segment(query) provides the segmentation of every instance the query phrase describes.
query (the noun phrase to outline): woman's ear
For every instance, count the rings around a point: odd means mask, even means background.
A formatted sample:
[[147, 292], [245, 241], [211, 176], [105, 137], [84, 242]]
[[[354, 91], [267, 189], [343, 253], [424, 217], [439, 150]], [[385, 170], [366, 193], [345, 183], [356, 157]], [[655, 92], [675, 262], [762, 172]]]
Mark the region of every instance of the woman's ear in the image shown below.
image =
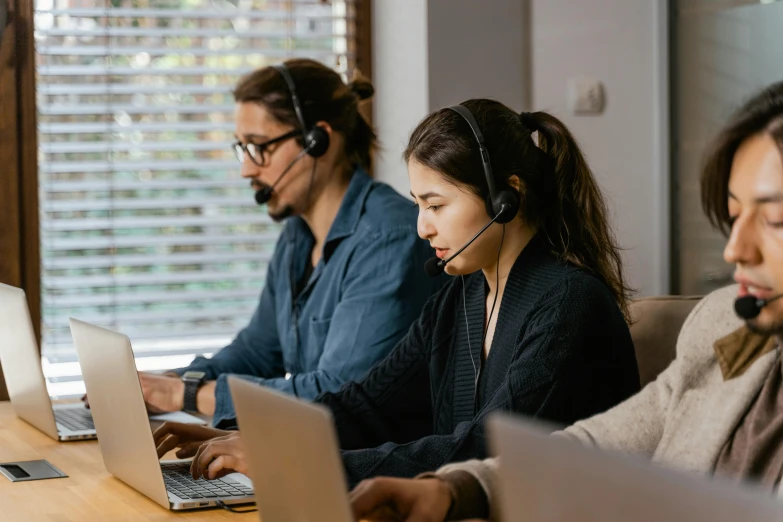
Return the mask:
[[522, 184], [520, 178], [516, 175], [511, 175], [507, 180], [508, 185], [512, 188], [517, 192], [521, 192]]
[[523, 208], [525, 205], [525, 198], [522, 192], [523, 186], [520, 178], [516, 175], [512, 175], [506, 180], [509, 187], [515, 192], [520, 201], [519, 210], [518, 208], [517, 216], [522, 218], [522, 222], [526, 224], [523, 214]]
[[319, 121], [313, 125], [322, 128], [330, 135], [330, 139], [331, 138], [334, 131], [330, 124], [326, 121]]

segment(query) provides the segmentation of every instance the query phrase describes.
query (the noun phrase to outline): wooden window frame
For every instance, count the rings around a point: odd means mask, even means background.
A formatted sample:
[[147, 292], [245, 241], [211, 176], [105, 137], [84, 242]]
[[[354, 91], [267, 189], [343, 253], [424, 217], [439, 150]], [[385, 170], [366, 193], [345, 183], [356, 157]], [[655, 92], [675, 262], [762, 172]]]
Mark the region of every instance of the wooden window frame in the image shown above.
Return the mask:
[[[38, 209], [36, 107], [35, 92], [35, 63], [33, 33], [33, 0], [8, 0], [7, 24], [0, 40], [0, 282], [23, 288], [26, 292], [36, 337], [40, 342], [40, 267]], [[8, 398], [3, 377], [0, 371], [0, 401]]]
[[[356, 42], [357, 48], [356, 63], [356, 67], [362, 75], [373, 81], [372, 52], [372, 15], [371, 6], [372, 0], [357, 0], [356, 11], [356, 25], [357, 29]], [[360, 103], [359, 110], [363, 117], [372, 125], [373, 120], [372, 116], [373, 112], [372, 98]], [[373, 156], [373, 167], [370, 168], [370, 176], [374, 175], [374, 167], [375, 159]]]
[[[23, 288], [26, 293], [36, 338], [40, 347], [41, 304], [40, 259], [37, 151], [35, 57], [33, 34], [34, 7], [33, 0], [7, 0], [8, 6], [7, 24], [0, 38], [0, 282]], [[358, 0], [357, 5], [357, 67], [365, 77], [372, 79], [372, 33], [371, 0]], [[0, 370], [0, 400], [7, 400], [8, 396], [3, 377]], [[369, 101], [361, 110], [371, 122], [372, 106]]]

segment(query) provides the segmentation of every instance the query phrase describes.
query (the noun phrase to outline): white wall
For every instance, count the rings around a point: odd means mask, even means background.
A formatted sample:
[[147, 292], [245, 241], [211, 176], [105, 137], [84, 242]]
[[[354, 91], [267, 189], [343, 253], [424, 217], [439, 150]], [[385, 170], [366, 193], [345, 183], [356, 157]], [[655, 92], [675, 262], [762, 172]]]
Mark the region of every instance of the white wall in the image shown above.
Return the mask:
[[[374, 118], [384, 150], [376, 166], [376, 176], [406, 195], [409, 189], [406, 171], [400, 156], [410, 132], [421, 118], [435, 109], [473, 97], [493, 97], [517, 109], [549, 110], [563, 119], [579, 139], [609, 201], [615, 229], [624, 249], [629, 282], [644, 295], [668, 293], [669, 284], [668, 86], [666, 0], [374, 0], [373, 5], [373, 72], [377, 91], [374, 106]], [[566, 107], [567, 78], [580, 74], [595, 75], [604, 82], [607, 96], [606, 110], [601, 116], [572, 116]]]
[[492, 97], [522, 111], [526, 93], [524, 68], [526, 39], [522, 36], [524, 0], [374, 0], [372, 6], [373, 28], [373, 79], [376, 90], [373, 118], [381, 141], [382, 152], [375, 166], [376, 178], [388, 183], [403, 195], [409, 192], [407, 172], [401, 156], [410, 133], [421, 119], [434, 110], [475, 97]]
[[524, 53], [526, 41], [524, 35], [523, 0], [428, 0], [428, 36], [429, 106], [431, 111], [472, 98], [493, 98], [521, 111], [525, 95]]
[[381, 144], [381, 151], [376, 157], [374, 169], [376, 178], [388, 183], [402, 194], [409, 194], [409, 189], [406, 171], [401, 158], [409, 133], [420, 119], [429, 112], [429, 83], [427, 47], [427, 5], [425, 0], [374, 0], [372, 4], [373, 66], [373, 83], [376, 90], [373, 103], [373, 119]]
[[[667, 293], [669, 288], [669, 196], [667, 21], [666, 0], [531, 0], [530, 16], [531, 38], [531, 104], [534, 109], [552, 112], [563, 120], [579, 140], [609, 201], [614, 224], [621, 246], [627, 249], [624, 257], [630, 282], [644, 295]], [[586, 73], [603, 81], [607, 98], [605, 113], [595, 116], [576, 116], [569, 113], [566, 96], [568, 77]]]

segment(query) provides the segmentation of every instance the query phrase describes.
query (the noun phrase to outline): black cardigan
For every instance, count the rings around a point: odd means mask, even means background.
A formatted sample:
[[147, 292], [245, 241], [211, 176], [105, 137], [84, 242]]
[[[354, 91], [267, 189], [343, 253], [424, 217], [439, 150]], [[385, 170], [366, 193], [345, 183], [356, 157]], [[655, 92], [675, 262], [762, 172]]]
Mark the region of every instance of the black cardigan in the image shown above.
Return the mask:
[[474, 364], [481, 364], [481, 338], [484, 321], [485, 279], [481, 271], [464, 277], [467, 308], [463, 307], [462, 278], [455, 278], [427, 302], [422, 314], [389, 356], [377, 364], [361, 382], [346, 384], [338, 393], [325, 393], [315, 399], [333, 411], [349, 485], [374, 476], [412, 477], [450, 462], [487, 457], [484, 422], [488, 414], [497, 410], [513, 411], [556, 423], [569, 424], [613, 407], [640, 389], [635, 353], [628, 327], [608, 287], [587, 272], [556, 260], [541, 239], [535, 237], [517, 259], [506, 282], [490, 352], [479, 373], [478, 398], [474, 404], [474, 367], [467, 347], [466, 311]]

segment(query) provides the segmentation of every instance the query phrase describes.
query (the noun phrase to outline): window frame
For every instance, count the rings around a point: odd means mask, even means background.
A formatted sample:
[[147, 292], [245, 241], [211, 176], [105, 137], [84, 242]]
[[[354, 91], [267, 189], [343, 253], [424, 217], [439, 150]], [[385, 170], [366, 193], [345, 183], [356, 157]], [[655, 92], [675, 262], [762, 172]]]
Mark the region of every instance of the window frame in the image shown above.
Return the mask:
[[[33, 33], [34, 0], [8, 0], [8, 21], [0, 42], [0, 166], [0, 230], [0, 282], [23, 288], [26, 293], [36, 338], [40, 349], [41, 312], [40, 245], [38, 212], [37, 115], [36, 101], [35, 56]], [[356, 0], [357, 30], [357, 67], [365, 77], [372, 79], [372, 23], [371, 0]], [[371, 122], [372, 106], [368, 100], [359, 110]], [[0, 401], [9, 399], [1, 371], [0, 372]]]
[[[23, 288], [26, 293], [36, 337], [40, 341], [40, 267], [38, 210], [36, 103], [35, 94], [35, 61], [32, 30], [33, 18], [33, 0], [8, 0], [8, 19], [0, 44], [0, 166], [0, 214], [0, 282]], [[0, 372], [0, 400], [6, 400], [8, 396], [3, 377]]]

